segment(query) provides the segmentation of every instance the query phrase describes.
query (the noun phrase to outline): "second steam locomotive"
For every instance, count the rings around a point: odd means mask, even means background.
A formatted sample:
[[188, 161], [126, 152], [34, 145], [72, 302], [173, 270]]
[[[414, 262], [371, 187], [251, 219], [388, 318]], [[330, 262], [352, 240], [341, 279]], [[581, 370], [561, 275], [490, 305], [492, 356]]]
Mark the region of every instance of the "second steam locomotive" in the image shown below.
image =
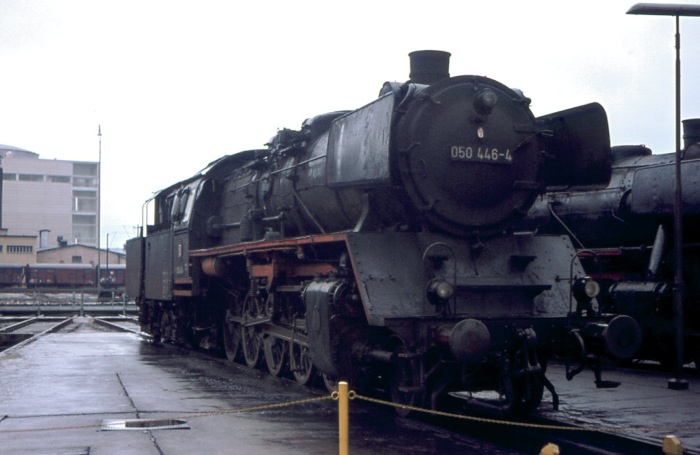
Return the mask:
[[464, 402], [505, 413], [528, 413], [539, 406], [546, 386], [557, 397], [545, 374], [547, 360], [571, 347], [589, 359], [598, 356], [631, 357], [640, 345], [640, 328], [632, 317], [601, 315], [596, 303], [597, 284], [585, 275], [568, 236], [515, 232], [514, 227], [548, 186], [606, 186], [610, 177], [609, 138], [606, 114], [599, 104], [590, 104], [535, 119], [523, 94], [483, 76], [448, 76], [449, 53], [434, 51], [412, 52], [410, 81], [384, 84], [377, 99], [356, 110], [327, 113], [305, 120], [300, 130], [280, 129], [264, 149], [246, 151], [221, 158], [196, 175], [158, 192], [147, 205], [146, 233], [127, 242], [127, 292], [138, 301], [142, 327], [161, 341], [222, 347], [230, 361], [241, 359], [252, 368], [264, 365], [272, 375], [288, 371], [300, 383], [310, 382], [318, 373], [329, 383], [342, 378], [358, 388], [369, 387], [384, 389], [398, 405], [438, 407]]
[[700, 230], [700, 193], [698, 189], [700, 170], [700, 119], [684, 120], [684, 147], [680, 164], [682, 179], [682, 222], [683, 228], [682, 263], [684, 290], [682, 327], [676, 326], [673, 298], [675, 273], [674, 230], [675, 153], [654, 154], [645, 146], [618, 146], [612, 148], [612, 177], [607, 187], [593, 190], [567, 190], [553, 191], [539, 197], [522, 224], [527, 228], [542, 232], [570, 234], [581, 254], [585, 269], [600, 282], [602, 290], [598, 302], [606, 311], [633, 316], [643, 328], [643, 344], [635, 358], [659, 360], [666, 369], [674, 365], [676, 331], [683, 332], [684, 362], [694, 361], [700, 369]]

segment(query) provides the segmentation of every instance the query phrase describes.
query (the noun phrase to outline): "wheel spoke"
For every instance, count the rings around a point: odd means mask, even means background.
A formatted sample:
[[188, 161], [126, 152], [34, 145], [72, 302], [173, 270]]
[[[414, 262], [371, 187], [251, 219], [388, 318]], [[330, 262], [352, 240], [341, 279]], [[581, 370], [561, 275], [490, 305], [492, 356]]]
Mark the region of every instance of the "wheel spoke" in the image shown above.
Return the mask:
[[267, 336], [264, 340], [264, 349], [266, 365], [269, 373], [277, 377], [284, 368], [287, 354], [289, 350], [289, 348], [284, 340], [273, 336]]
[[307, 384], [315, 373], [315, 369], [313, 365], [308, 347], [295, 343], [290, 343], [290, 368], [296, 381], [301, 384]]
[[245, 301], [243, 307], [242, 346], [243, 354], [246, 364], [252, 368], [256, 368], [260, 364], [262, 356], [262, 340], [256, 329], [256, 325], [245, 326], [245, 322], [249, 321], [258, 317], [256, 298], [248, 296]]
[[260, 364], [262, 348], [260, 338], [256, 332], [254, 327], [243, 327], [242, 342], [243, 353], [246, 363], [249, 367], [254, 368]]
[[231, 362], [237, 361], [241, 353], [242, 331], [242, 326], [236, 321], [232, 320], [232, 318], [241, 316], [239, 314], [238, 306], [233, 302], [226, 311], [222, 329], [223, 333], [224, 345], [226, 357]]

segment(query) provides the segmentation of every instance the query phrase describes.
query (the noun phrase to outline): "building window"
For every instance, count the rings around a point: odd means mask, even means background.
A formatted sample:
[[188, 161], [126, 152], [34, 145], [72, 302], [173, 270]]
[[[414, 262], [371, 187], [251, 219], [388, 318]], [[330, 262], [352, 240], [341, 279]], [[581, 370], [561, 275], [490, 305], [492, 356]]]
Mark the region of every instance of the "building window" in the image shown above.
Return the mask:
[[73, 212], [97, 212], [97, 191], [91, 190], [77, 190], [73, 189]]
[[74, 224], [72, 228], [72, 238], [76, 240], [74, 242], [86, 245], [97, 245], [97, 232], [96, 225], [78, 225]]
[[96, 190], [73, 190], [73, 197], [78, 198], [96, 198], [97, 194]]
[[22, 181], [26, 181], [41, 182], [44, 180], [44, 176], [42, 175], [28, 174], [19, 174], [19, 180]]
[[68, 176], [48, 175], [46, 178], [48, 182], [57, 183], [70, 183], [72, 179]]
[[3, 180], [13, 181], [17, 179], [17, 174], [13, 173], [3, 173]]
[[73, 177], [73, 186], [76, 187], [97, 187], [97, 179], [95, 178], [77, 177]]
[[4, 245], [0, 244], [0, 253], [4, 252], [3, 251], [3, 246]]
[[71, 261], [71, 263], [77, 264], [78, 263], [82, 263], [82, 256], [72, 256]]
[[33, 246], [29, 245], [8, 245], [7, 248], [7, 252], [10, 253], [21, 254], [32, 253], [33, 249]]
[[97, 176], [97, 164], [83, 163], [73, 163], [73, 175], [86, 176]]
[[90, 199], [82, 198], [74, 198], [74, 212], [97, 212], [97, 202], [95, 198]]
[[94, 215], [73, 215], [72, 220], [74, 225], [96, 225], [96, 216]]

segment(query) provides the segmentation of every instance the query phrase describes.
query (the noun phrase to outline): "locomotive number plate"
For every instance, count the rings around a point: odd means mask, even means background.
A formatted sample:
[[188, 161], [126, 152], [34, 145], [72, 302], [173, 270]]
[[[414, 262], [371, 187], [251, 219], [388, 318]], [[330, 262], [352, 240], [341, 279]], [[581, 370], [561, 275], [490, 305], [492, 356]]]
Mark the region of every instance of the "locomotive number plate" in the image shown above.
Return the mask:
[[501, 150], [484, 146], [479, 146], [475, 147], [469, 146], [458, 146], [456, 145], [451, 147], [450, 154], [450, 159], [457, 161], [482, 162], [506, 164], [511, 164], [513, 159], [510, 149]]

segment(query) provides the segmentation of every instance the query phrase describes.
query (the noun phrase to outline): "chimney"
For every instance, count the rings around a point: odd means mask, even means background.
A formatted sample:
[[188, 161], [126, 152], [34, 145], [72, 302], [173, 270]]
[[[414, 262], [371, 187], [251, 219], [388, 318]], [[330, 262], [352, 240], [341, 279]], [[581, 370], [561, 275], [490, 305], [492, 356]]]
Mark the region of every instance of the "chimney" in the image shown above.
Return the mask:
[[50, 230], [46, 229], [43, 229], [39, 231], [39, 248], [40, 250], [47, 249], [49, 246], [49, 234]]
[[449, 70], [449, 59], [451, 55], [449, 52], [432, 50], [422, 50], [409, 53], [410, 63], [410, 82], [421, 84], [432, 84], [442, 79], [450, 77]]

